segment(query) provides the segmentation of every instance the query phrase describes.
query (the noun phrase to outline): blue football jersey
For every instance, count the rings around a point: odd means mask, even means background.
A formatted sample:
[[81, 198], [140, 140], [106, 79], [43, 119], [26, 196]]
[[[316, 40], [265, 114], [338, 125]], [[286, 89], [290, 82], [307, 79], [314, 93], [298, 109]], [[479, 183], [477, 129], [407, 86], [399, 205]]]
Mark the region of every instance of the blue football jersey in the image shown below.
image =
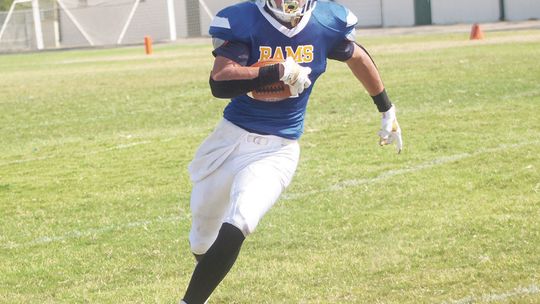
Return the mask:
[[313, 9], [304, 15], [297, 26], [290, 29], [281, 24], [264, 9], [264, 0], [257, 3], [245, 2], [228, 7], [219, 12], [212, 22], [209, 32], [212, 37], [224, 40], [242, 43], [249, 48], [249, 57], [247, 61], [247, 66], [268, 59], [283, 59], [292, 56], [299, 65], [310, 67], [312, 71], [309, 77], [313, 84], [297, 97], [290, 98], [277, 102], [267, 102], [255, 100], [247, 95], [243, 95], [233, 98], [224, 111], [224, 117], [233, 123], [247, 130], [264, 134], [271, 134], [290, 139], [298, 139], [303, 132], [306, 109], [309, 97], [316, 81], [326, 68], [328, 55], [337, 46], [345, 40], [354, 40], [354, 28], [358, 20], [350, 11], [342, 6], [332, 2], [318, 1]]

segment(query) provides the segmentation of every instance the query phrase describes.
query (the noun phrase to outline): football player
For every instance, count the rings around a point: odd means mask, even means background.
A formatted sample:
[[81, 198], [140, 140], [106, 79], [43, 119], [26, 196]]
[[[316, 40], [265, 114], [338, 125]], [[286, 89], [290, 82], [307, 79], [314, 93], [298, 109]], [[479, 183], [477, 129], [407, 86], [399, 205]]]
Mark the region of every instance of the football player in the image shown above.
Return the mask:
[[[212, 21], [209, 32], [213, 39], [215, 59], [209, 82], [214, 97], [232, 99], [225, 108], [223, 118], [209, 137], [202, 143], [189, 167], [193, 187], [191, 197], [192, 225], [189, 237], [191, 249], [198, 262], [192, 275], [189, 285], [181, 303], [203, 304], [233, 266], [245, 238], [254, 231], [260, 220], [277, 200], [284, 189], [289, 185], [296, 169], [299, 157], [298, 141], [303, 131], [306, 108], [314, 84], [326, 68], [328, 58], [345, 62], [370, 95], [382, 117], [379, 144], [386, 145], [395, 142], [399, 153], [402, 148], [401, 131], [396, 119], [395, 108], [389, 99], [376, 67], [366, 50], [355, 42], [355, 26], [358, 20], [349, 10], [333, 2], [306, 0], [269, 0], [254, 2], [244, 2], [222, 9]], [[254, 99], [247, 93], [280, 81], [289, 86], [291, 93], [289, 98], [272, 102]], [[277, 59], [283, 62], [253, 68], [254, 63]]]

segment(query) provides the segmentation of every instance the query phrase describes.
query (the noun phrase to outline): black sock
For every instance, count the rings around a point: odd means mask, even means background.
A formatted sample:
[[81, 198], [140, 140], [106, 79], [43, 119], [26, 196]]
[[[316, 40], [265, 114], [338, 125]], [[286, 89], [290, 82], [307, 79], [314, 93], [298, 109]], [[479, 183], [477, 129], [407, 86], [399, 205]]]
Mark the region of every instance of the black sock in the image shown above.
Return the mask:
[[197, 262], [197, 263], [201, 261], [204, 256], [204, 254], [201, 254], [201, 255], [193, 253], [194, 256]]
[[189, 304], [203, 304], [223, 279], [232, 267], [239, 253], [242, 244], [245, 238], [242, 232], [234, 226], [225, 222], [221, 228], [216, 240], [197, 265], [192, 276], [187, 290], [183, 300]]

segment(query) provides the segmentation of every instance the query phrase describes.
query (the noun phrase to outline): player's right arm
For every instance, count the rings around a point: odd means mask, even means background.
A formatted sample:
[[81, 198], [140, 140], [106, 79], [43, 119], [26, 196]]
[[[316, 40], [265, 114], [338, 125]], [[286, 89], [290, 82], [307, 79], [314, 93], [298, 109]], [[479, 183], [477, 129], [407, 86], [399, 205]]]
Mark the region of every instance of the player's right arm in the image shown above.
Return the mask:
[[279, 64], [262, 67], [253, 67], [247, 66], [247, 58], [249, 58], [249, 48], [242, 43], [224, 41], [218, 38], [214, 38], [214, 49], [213, 53], [215, 58], [209, 81], [211, 90], [213, 95], [218, 98], [232, 98], [249, 92], [266, 85], [279, 81], [283, 74], [283, 67]]
[[231, 98], [248, 93], [260, 87], [279, 81], [280, 75], [279, 69], [279, 64], [263, 67], [249, 67], [243, 66], [225, 57], [216, 57], [209, 81], [212, 95], [217, 98]]
[[244, 2], [226, 8], [218, 13], [211, 23], [209, 33], [213, 38], [215, 62], [209, 80], [212, 93], [217, 98], [232, 98], [249, 92], [275, 82], [282, 81], [291, 87], [291, 92], [301, 93], [311, 83], [307, 76], [308, 72], [295, 62], [289, 60], [285, 63], [259, 67], [247, 67], [251, 54], [251, 29], [255, 28], [251, 26], [256, 22], [255, 16], [258, 9], [256, 5], [250, 2]]
[[236, 62], [228, 58], [221, 56], [217, 56], [214, 61], [214, 65], [211, 74], [211, 78], [215, 81], [240, 80], [246, 80], [253, 79], [259, 76], [260, 71], [260, 67], [253, 67], [243, 66]]
[[282, 63], [260, 67], [254, 67], [246, 66], [247, 62], [245, 58], [249, 58], [249, 49], [241, 43], [235, 42], [224, 42], [213, 51], [215, 57], [214, 64], [209, 81], [212, 93], [216, 98], [231, 98], [245, 94], [259, 88], [276, 82], [281, 81], [290, 86], [292, 92], [294, 96], [301, 93], [312, 84], [308, 76], [312, 69], [306, 67], [302, 67], [291, 58]]

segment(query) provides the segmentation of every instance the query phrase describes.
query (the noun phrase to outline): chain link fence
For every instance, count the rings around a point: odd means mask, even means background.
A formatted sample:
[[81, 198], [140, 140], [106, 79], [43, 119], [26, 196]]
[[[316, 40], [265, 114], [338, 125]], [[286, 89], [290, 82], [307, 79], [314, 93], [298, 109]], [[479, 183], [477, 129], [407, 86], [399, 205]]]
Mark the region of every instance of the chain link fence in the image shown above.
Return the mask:
[[[235, 3], [248, 0], [69, 0], [14, 0], [16, 4], [11, 12], [0, 12], [0, 52], [10, 52], [24, 50], [123, 45], [143, 43], [145, 36], [149, 36], [156, 42], [173, 41], [184, 38], [205, 36], [213, 16], [221, 9]], [[540, 0], [475, 0], [473, 4], [468, 0], [434, 0], [430, 1], [402, 0], [339, 0], [338, 2], [346, 6], [358, 16], [358, 27], [412, 26], [418, 23], [417, 2], [430, 3], [429, 7], [425, 10], [433, 24], [447, 24], [473, 22], [497, 22], [503, 15], [508, 20], [517, 21], [540, 17]]]
[[[192, 0], [39, 0], [38, 2], [44, 49], [138, 44], [143, 42], [145, 36], [149, 36], [156, 42], [169, 41], [184, 38], [205, 36], [214, 14], [222, 8], [239, 1], [229, 0], [214, 1]], [[32, 13], [33, 6], [31, 0], [21, 0], [25, 2], [16, 4], [12, 12], [0, 12], [0, 24], [3, 30], [0, 36], [0, 52], [10, 52], [22, 50], [34, 50], [39, 48], [36, 42], [36, 35], [38, 35]]]

